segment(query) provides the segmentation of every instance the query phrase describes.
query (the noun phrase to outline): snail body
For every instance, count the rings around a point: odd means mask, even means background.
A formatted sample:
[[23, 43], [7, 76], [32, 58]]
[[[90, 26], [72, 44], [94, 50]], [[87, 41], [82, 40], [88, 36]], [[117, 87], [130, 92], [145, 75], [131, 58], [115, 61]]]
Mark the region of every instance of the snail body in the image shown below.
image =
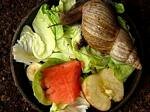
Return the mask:
[[68, 18], [70, 13], [73, 15], [74, 14], [78, 15], [77, 10], [75, 9], [80, 9], [79, 13], [82, 15], [82, 21], [81, 28], [82, 34], [85, 39], [90, 46], [95, 49], [99, 51], [104, 54], [109, 55], [113, 58], [124, 63], [132, 65], [133, 67], [137, 69], [141, 69], [142, 68], [138, 57], [137, 54], [136, 48], [133, 46], [133, 42], [128, 33], [128, 32], [125, 31], [118, 26], [114, 15], [111, 9], [107, 4], [100, 0], [92, 0], [88, 1], [84, 4], [82, 4], [82, 8], [80, 7], [76, 7], [78, 8], [71, 9], [71, 11], [66, 13], [62, 20], [64, 20], [61, 22], [65, 23], [66, 22], [68, 24], [72, 23], [76, 19], [76, 20], [81, 19], [80, 17], [74, 19], [69, 19], [72, 21], [65, 21], [65, 18]]

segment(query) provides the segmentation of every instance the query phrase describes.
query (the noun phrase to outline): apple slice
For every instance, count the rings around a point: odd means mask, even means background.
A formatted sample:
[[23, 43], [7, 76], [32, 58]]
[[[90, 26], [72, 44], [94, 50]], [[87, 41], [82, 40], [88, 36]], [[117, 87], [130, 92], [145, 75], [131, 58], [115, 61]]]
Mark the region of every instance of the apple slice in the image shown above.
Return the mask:
[[118, 80], [114, 75], [114, 74], [113, 70], [109, 69], [104, 69], [98, 74], [93, 74], [89, 76], [83, 81], [82, 86], [82, 90], [84, 94], [84, 95], [87, 100], [91, 105], [99, 110], [104, 111], [106, 111], [110, 109], [111, 105], [111, 100], [118, 101], [119, 101], [123, 98], [124, 92], [123, 83]]
[[111, 106], [111, 102], [108, 96], [106, 95], [105, 94], [103, 87], [102, 89], [103, 85], [100, 80], [101, 80], [99, 75], [95, 74], [93, 75], [91, 75], [87, 77], [84, 81], [82, 85], [82, 89], [86, 99], [87, 99], [87, 100], [91, 105], [99, 110], [103, 111], [107, 111], [110, 107]]
[[116, 102], [118, 102], [122, 100], [124, 95], [124, 88], [123, 83], [116, 78], [112, 69], [103, 69], [100, 73], [99, 75], [101, 80], [103, 84], [103, 88], [105, 89], [105, 93], [109, 96], [109, 98]]

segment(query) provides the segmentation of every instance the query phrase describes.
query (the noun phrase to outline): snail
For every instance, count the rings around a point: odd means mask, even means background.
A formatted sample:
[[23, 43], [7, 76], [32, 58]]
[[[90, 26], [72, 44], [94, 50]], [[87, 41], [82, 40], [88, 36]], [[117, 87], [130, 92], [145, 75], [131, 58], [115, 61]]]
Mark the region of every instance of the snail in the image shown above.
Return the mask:
[[137, 54], [136, 48], [134, 47], [133, 42], [128, 33], [120, 27], [118, 26], [116, 21], [115, 16], [112, 11], [108, 4], [101, 0], [84, 0], [87, 2], [78, 3], [69, 11], [61, 15], [61, 23], [65, 25], [74, 23], [82, 18], [81, 28], [82, 34], [87, 43], [93, 48], [101, 52], [101, 53], [110, 55], [113, 58], [124, 63], [132, 65], [135, 68], [140, 70], [142, 67], [139, 58]]

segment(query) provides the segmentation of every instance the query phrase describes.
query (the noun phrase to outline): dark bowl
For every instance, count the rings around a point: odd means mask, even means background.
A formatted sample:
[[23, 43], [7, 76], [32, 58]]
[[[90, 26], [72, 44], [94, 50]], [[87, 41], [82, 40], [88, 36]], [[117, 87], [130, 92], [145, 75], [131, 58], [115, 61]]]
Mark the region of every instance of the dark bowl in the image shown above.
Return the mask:
[[[14, 79], [15, 84], [18, 88], [21, 93], [24, 97], [33, 107], [34, 108], [39, 111], [45, 112], [49, 112], [49, 107], [44, 105], [40, 104], [34, 96], [32, 89], [31, 82], [30, 83], [26, 75], [25, 68], [24, 64], [23, 63], [19, 63], [13, 60], [12, 51], [12, 47], [20, 37], [20, 34], [24, 25], [26, 25], [26, 24], [31, 26], [32, 22], [36, 15], [41, 5], [40, 3], [40, 5], [34, 8], [22, 21], [17, 29], [13, 38], [12, 44], [11, 46], [10, 59], [12, 75]], [[125, 87], [125, 93], [124, 98], [121, 102], [113, 104], [110, 110], [110, 112], [114, 112], [115, 111], [125, 104], [127, 101], [131, 96], [135, 90], [139, 82], [142, 72], [142, 71], [135, 70], [130, 76], [127, 80], [124, 85]], [[141, 43], [139, 35], [135, 27], [135, 26], [129, 17], [127, 17], [127, 20], [130, 27], [130, 31], [132, 35], [135, 39], [135, 42], [141, 62], [142, 62], [143, 53], [142, 52], [142, 43]], [[87, 112], [96, 112], [97, 110], [91, 107]], [[54, 2], [50, 2], [52, 3], [49, 5], [55, 4]]]

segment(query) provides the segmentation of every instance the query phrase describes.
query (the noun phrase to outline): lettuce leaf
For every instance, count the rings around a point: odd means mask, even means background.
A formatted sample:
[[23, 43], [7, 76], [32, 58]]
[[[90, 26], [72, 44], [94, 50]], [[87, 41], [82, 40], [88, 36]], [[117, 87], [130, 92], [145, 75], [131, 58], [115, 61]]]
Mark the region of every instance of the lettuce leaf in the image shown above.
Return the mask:
[[[25, 25], [23, 28], [23, 29], [20, 35], [20, 40], [18, 40], [16, 44], [13, 46], [13, 50], [12, 55], [13, 53], [14, 59], [18, 62], [22, 62], [28, 65], [32, 62], [38, 62], [41, 60], [37, 58], [36, 57], [35, 55], [41, 51], [42, 51], [42, 49], [44, 45], [44, 44], [41, 40], [39, 36], [40, 35], [38, 35], [32, 31], [32, 30], [29, 26]], [[36, 48], [32, 46], [34, 45], [32, 44], [37, 44], [35, 43], [39, 43], [39, 44]], [[35, 49], [39, 49], [38, 51]], [[33, 52], [34, 50], [34, 54]]]
[[78, 45], [79, 45], [82, 38], [81, 33], [81, 26], [79, 25], [75, 25], [72, 27], [68, 29], [70, 30], [65, 33], [68, 33], [69, 36], [69, 32], [70, 34], [69, 38], [70, 36], [72, 38], [72, 42], [71, 42], [73, 49], [74, 50], [78, 50]]
[[49, 58], [55, 58], [60, 59], [66, 61], [72, 60], [67, 56], [69, 55], [64, 55], [64, 53], [60, 52], [53, 52], [55, 53], [51, 53], [53, 54], [45, 60], [44, 61], [45, 63], [48, 59], [49, 61]]
[[[60, 39], [64, 34], [63, 27], [64, 26], [60, 25], [60, 20], [59, 16], [60, 12], [64, 12], [69, 10], [76, 2], [75, 0], [60, 0], [59, 5], [55, 7], [54, 5], [51, 9], [49, 9], [47, 4], [43, 4], [39, 10], [32, 24], [33, 28], [36, 33], [33, 32], [32, 29], [27, 26], [24, 27], [22, 32], [20, 36], [20, 40], [13, 46], [13, 50], [12, 55], [13, 53], [14, 58], [17, 62], [21, 62], [29, 65], [32, 62], [37, 62], [42, 61], [49, 57], [56, 48], [56, 44], [55, 39]], [[64, 39], [65, 43], [69, 40]]]
[[124, 5], [121, 3], [114, 2], [114, 6], [115, 8], [117, 13], [119, 14], [123, 14], [125, 11]]
[[128, 32], [129, 30], [129, 26], [127, 25], [127, 21], [122, 17], [121, 16], [117, 16], [117, 19], [119, 24], [124, 30]]
[[65, 12], [71, 9], [71, 8], [76, 2], [76, 0], [60, 0], [59, 3], [59, 4], [56, 8], [57, 11], [61, 12]]
[[63, 12], [65, 12], [71, 9], [71, 8], [76, 2], [76, 0], [60, 0], [62, 1], [64, 5]]
[[82, 68], [83, 72], [84, 73], [88, 73], [92, 71], [93, 73], [94, 71], [96, 70], [94, 69], [99, 70], [105, 67], [106, 67], [109, 60], [109, 58], [107, 57], [102, 57], [101, 54], [88, 46], [85, 47], [85, 46], [80, 49], [78, 47], [79, 44], [81, 44], [80, 42], [82, 38], [81, 33], [81, 26], [79, 25], [75, 25], [71, 26], [65, 26], [64, 29], [64, 36], [60, 39], [56, 41], [57, 45], [59, 50], [57, 51], [61, 52], [69, 58], [77, 59], [83, 62], [84, 63], [84, 67]]
[[[52, 54], [54, 56], [49, 56], [51, 57], [55, 56], [53, 54], [55, 54], [56, 57], [58, 57], [58, 55], [61, 55], [61, 59], [66, 60], [75, 59], [74, 50], [73, 52], [74, 46], [72, 44], [72, 40], [77, 37], [77, 38], [80, 37], [81, 37], [81, 31], [79, 25], [75, 25], [71, 26], [64, 26], [64, 34], [60, 39], [56, 39], [56, 47], [54, 51], [56, 51]], [[57, 52], [57, 56], [56, 54]]]
[[60, 104], [52, 103], [52, 105], [49, 112], [65, 112], [63, 111], [66, 107], [67, 106], [69, 105], [65, 104]]
[[[63, 38], [64, 39], [60, 39], [63, 37], [64, 34], [63, 27], [60, 23], [60, 19], [59, 16], [60, 12], [63, 12], [68, 10], [73, 6], [71, 5], [75, 4], [75, 0], [60, 0], [59, 5], [55, 7], [56, 6], [52, 6], [52, 7], [53, 8], [49, 9], [47, 4], [43, 4], [38, 12], [38, 13], [35, 18], [32, 24], [35, 31], [39, 36], [40, 34], [41, 39], [45, 44], [44, 48], [44, 52], [36, 54], [35, 56], [39, 59], [43, 60], [44, 59], [49, 57], [55, 49], [59, 47], [60, 48], [65, 44], [65, 45], [68, 44], [68, 39]], [[36, 49], [36, 45], [40, 44], [38, 40], [34, 45]], [[61, 43], [63, 44], [60, 44], [60, 47], [58, 46], [60, 42]], [[56, 45], [56, 41], [54, 40], [58, 40]], [[70, 46], [68, 50], [70, 51]], [[64, 49], [62, 49], [64, 53]], [[36, 50], [38, 50], [37, 48]]]
[[71, 44], [71, 39], [63, 37], [61, 39], [57, 40], [57, 47], [59, 51], [59, 52], [63, 53], [65, 57], [72, 58], [74, 59], [75, 58], [73, 52]]
[[51, 108], [50, 111], [51, 112], [86, 112], [86, 111], [90, 106], [90, 105], [86, 100], [86, 99], [82, 97], [78, 97], [75, 102], [74, 102], [71, 104], [66, 105], [68, 104], [57, 104], [53, 103]]
[[114, 70], [115, 75], [117, 78], [119, 80], [123, 82], [127, 81], [126, 80], [131, 74], [134, 70], [134, 69], [131, 65], [125, 64], [121, 62], [115, 60], [111, 58], [108, 64], [108, 66]]
[[58, 39], [62, 37], [64, 33], [63, 31], [63, 27], [60, 23], [59, 13], [60, 14], [59, 10], [57, 10], [57, 7], [53, 6], [49, 11], [47, 6], [46, 9], [43, 9], [45, 13], [46, 14], [47, 14], [51, 22], [52, 22], [49, 27], [53, 32], [55, 36], [56, 39]]
[[100, 55], [99, 53], [96, 53], [96, 51], [88, 46], [84, 47], [83, 46], [80, 50], [76, 51], [75, 52], [75, 56], [76, 58], [84, 63], [83, 72], [84, 73], [94, 72], [92, 73], [97, 72], [102, 69], [106, 67], [107, 67], [107, 65], [109, 61], [110, 57], [106, 56], [105, 57]]
[[[40, 53], [36, 55], [37, 58], [42, 60], [43, 59], [44, 59], [51, 55], [53, 50], [54, 50], [55, 46], [55, 34], [53, 30], [54, 29], [49, 28], [49, 26], [53, 24], [51, 20], [50, 21], [49, 16], [46, 12], [50, 11], [48, 10], [48, 6], [47, 4], [43, 4], [39, 10], [32, 24], [35, 32], [39, 35], [40, 35], [41, 39], [45, 45], [44, 47], [43, 45], [44, 52]], [[36, 44], [35, 47], [39, 45], [40, 44]]]

